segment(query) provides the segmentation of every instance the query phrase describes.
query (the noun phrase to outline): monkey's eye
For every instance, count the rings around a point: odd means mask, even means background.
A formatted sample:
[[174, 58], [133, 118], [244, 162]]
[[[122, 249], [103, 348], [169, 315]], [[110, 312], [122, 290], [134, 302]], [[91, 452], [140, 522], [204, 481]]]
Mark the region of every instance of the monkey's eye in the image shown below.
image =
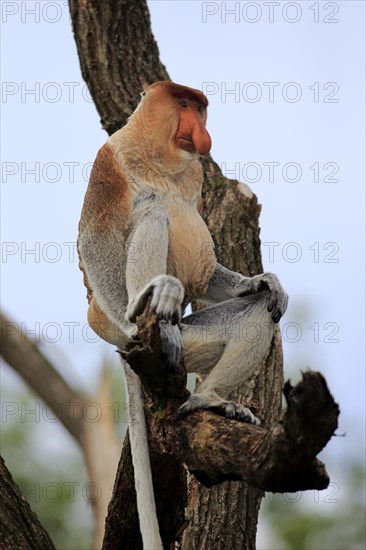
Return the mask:
[[186, 108], [187, 106], [187, 102], [184, 100], [180, 100], [179, 102], [180, 106]]
[[200, 104], [197, 109], [199, 113], [203, 113], [204, 111], [204, 106]]

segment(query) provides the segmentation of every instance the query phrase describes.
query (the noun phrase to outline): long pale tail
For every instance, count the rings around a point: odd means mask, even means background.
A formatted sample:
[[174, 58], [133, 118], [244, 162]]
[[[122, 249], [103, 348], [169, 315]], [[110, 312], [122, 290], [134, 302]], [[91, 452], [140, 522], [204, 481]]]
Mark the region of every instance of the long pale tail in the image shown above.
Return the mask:
[[126, 362], [122, 360], [123, 369], [128, 399], [129, 433], [137, 499], [137, 506], [139, 518], [140, 529], [142, 537], [144, 550], [163, 550], [159, 529], [154, 496], [150, 461], [145, 418], [142, 396], [140, 379], [133, 371]]

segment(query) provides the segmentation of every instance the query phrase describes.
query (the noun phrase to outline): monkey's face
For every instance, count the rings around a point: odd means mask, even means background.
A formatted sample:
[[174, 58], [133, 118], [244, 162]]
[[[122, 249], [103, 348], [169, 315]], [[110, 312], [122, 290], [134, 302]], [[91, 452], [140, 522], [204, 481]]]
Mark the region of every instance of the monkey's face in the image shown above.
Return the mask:
[[144, 118], [148, 120], [149, 134], [158, 143], [160, 151], [164, 148], [165, 161], [168, 157], [173, 161], [191, 160], [200, 156], [206, 155], [211, 149], [211, 138], [205, 126], [207, 118], [207, 99], [202, 92], [166, 81], [156, 83], [148, 87], [145, 91], [146, 96], [143, 101], [144, 105]]
[[205, 106], [200, 102], [194, 99], [189, 99], [184, 96], [180, 98], [174, 98], [178, 104], [177, 106], [179, 115], [178, 127], [175, 137], [176, 146], [190, 153], [202, 156], [206, 155], [211, 150], [211, 139], [209, 134], [205, 127], [207, 115]]

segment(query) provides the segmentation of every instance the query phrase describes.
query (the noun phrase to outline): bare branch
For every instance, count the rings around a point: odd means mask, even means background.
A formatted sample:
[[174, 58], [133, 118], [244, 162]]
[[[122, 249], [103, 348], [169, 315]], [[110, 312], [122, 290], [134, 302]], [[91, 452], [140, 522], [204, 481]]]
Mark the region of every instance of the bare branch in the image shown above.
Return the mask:
[[[18, 324], [9, 320], [2, 312], [0, 318], [1, 342], [1, 354], [4, 359], [27, 383], [42, 399], [51, 409], [74, 438], [81, 446], [85, 422], [82, 416], [82, 407], [85, 398], [70, 387], [41, 352], [38, 346], [24, 335], [19, 328]], [[80, 406], [72, 407], [73, 414], [70, 414], [70, 406], [74, 402]]]
[[287, 381], [285, 388], [287, 408], [281, 421], [272, 423], [268, 428], [264, 428], [231, 420], [224, 419], [208, 411], [196, 412], [182, 422], [173, 415], [168, 419], [164, 419], [164, 426], [159, 426], [158, 431], [164, 430], [168, 450], [180, 456], [190, 470], [207, 487], [228, 479], [245, 481], [250, 485], [266, 491], [279, 492], [293, 492], [310, 489], [325, 489], [329, 483], [329, 478], [322, 463], [315, 458], [336, 431], [339, 410], [330, 393], [323, 377], [320, 373], [309, 371], [303, 375], [303, 379], [293, 389]]
[[9, 321], [2, 313], [0, 317], [1, 341], [1, 354], [5, 360], [29, 385], [53, 411], [80, 446], [84, 455], [90, 481], [96, 484], [98, 490], [98, 498], [93, 499], [94, 529], [93, 545], [96, 549], [101, 547], [104, 534], [104, 523], [111, 494], [110, 490], [113, 484], [117, 468], [121, 445], [118, 440], [110, 409], [110, 382], [106, 369], [104, 369], [98, 394], [95, 399], [102, 413], [97, 422], [89, 422], [87, 416], [83, 412], [88, 404], [87, 398], [73, 390], [45, 357], [36, 344], [28, 339], [19, 329], [17, 323]]

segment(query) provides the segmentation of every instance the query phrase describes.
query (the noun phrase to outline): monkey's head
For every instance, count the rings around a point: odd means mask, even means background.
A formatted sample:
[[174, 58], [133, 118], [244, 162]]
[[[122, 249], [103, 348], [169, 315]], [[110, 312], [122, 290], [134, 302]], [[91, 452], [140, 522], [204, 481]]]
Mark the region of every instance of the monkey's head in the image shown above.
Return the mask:
[[135, 114], [141, 117], [142, 126], [141, 130], [155, 154], [173, 162], [189, 161], [205, 155], [211, 150], [211, 138], [206, 128], [208, 99], [201, 91], [167, 81], [161, 81], [148, 86], [142, 94], [142, 100]]

